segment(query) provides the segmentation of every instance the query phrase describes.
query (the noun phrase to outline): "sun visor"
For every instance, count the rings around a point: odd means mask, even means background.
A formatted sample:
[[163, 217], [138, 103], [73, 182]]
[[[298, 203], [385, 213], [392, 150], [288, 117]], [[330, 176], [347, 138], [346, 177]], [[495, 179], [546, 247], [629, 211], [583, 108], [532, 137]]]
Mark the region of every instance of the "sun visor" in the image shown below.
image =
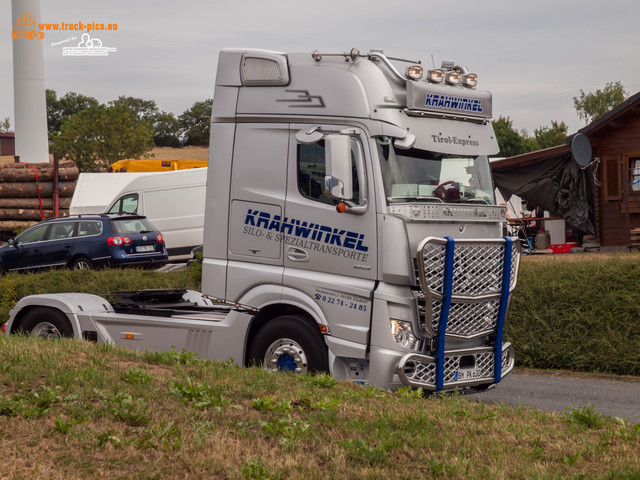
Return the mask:
[[403, 120], [403, 126], [416, 136], [415, 148], [449, 154], [460, 155], [496, 155], [500, 150], [491, 123], [483, 124], [438, 118], [425, 118], [406, 116]]

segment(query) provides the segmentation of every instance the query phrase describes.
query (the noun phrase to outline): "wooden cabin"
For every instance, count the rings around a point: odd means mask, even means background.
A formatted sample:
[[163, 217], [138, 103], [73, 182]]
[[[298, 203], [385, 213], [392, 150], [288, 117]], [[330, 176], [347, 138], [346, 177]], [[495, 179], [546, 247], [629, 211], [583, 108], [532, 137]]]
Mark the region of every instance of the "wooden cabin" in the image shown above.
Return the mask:
[[[595, 214], [595, 234], [602, 247], [618, 247], [632, 245], [632, 230], [640, 227], [640, 93], [637, 93], [615, 108], [578, 131], [590, 140], [592, 148], [592, 158], [595, 162], [588, 169], [593, 172], [594, 182], [593, 207]], [[536, 163], [564, 156], [570, 156], [573, 135], [567, 138], [566, 144], [551, 148], [495, 161], [491, 165], [494, 172], [521, 167], [535, 168]]]

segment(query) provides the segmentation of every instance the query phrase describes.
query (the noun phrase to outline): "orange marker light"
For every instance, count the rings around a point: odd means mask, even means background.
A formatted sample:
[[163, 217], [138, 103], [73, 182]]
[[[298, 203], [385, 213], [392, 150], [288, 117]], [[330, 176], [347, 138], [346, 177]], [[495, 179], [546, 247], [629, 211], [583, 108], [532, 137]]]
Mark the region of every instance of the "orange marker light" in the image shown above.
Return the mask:
[[336, 211], [339, 213], [345, 213], [347, 208], [345, 203], [343, 202], [339, 202], [336, 206]]
[[328, 333], [328, 329], [327, 326], [323, 325], [319, 325], [319, 330], [320, 328], [321, 333]]
[[126, 333], [125, 335], [125, 339], [134, 339], [134, 334], [130, 333]]

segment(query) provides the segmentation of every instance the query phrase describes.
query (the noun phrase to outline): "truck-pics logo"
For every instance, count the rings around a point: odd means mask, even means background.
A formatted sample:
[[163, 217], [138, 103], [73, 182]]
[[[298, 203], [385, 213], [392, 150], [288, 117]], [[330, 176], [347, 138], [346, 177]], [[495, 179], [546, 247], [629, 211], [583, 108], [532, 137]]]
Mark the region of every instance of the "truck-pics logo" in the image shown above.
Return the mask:
[[102, 41], [97, 38], [91, 38], [88, 33], [84, 33], [81, 37], [81, 40], [76, 47], [63, 47], [63, 56], [107, 56], [111, 53], [116, 51], [116, 48], [103, 46]]
[[37, 38], [42, 40], [44, 37], [44, 32], [38, 30], [35, 17], [29, 12], [25, 12], [19, 17], [18, 17], [17, 21], [13, 28], [12, 35], [15, 40], [19, 37], [23, 37], [29, 39]]
[[[114, 23], [101, 23], [93, 21], [89, 22], [83, 22], [77, 21], [68, 23], [64, 22], [56, 23], [37, 23], [36, 17], [27, 11], [18, 17], [12, 31], [12, 37], [15, 39], [22, 37], [29, 39], [37, 38], [38, 39], [43, 39], [45, 35], [44, 31], [71, 31], [75, 32], [110, 31], [114, 31], [118, 30], [118, 24]], [[68, 40], [76, 40], [75, 36]]]
[[368, 256], [368, 246], [364, 245], [365, 235], [324, 225], [283, 217], [256, 210], [248, 209], [245, 219], [243, 233], [285, 243], [285, 244], [365, 262]]
[[483, 113], [482, 103], [480, 99], [474, 99], [429, 93], [426, 96], [425, 106], [430, 107], [451, 109], [469, 112]]

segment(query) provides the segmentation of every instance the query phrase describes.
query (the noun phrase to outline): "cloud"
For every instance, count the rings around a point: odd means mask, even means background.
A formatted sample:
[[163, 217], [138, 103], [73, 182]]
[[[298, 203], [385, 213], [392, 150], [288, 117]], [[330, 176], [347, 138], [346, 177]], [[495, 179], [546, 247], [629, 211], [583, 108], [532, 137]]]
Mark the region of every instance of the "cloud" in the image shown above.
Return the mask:
[[[47, 86], [61, 94], [73, 90], [106, 101], [125, 95], [153, 99], [161, 108], [179, 114], [195, 102], [212, 96], [218, 51], [225, 47], [251, 47], [284, 51], [307, 51], [344, 52], [356, 47], [364, 51], [381, 47], [390, 55], [422, 60], [427, 67], [448, 58], [467, 66], [479, 76], [479, 87], [493, 93], [495, 115], [510, 116], [516, 126], [530, 131], [553, 120], [565, 121], [572, 131], [583, 126], [575, 114], [572, 98], [581, 90], [592, 91], [619, 79], [631, 94], [640, 90], [640, 48], [632, 39], [640, 13], [640, 2], [580, 0], [521, 2], [502, 0], [443, 2], [399, 0], [391, 4], [377, 0], [328, 0], [321, 2], [282, 0], [271, 2], [252, 0], [190, 0], [179, 3], [166, 0], [112, 0], [108, 3], [73, 0], [45, 0], [41, 4], [43, 20], [50, 22], [117, 22], [119, 31], [96, 34], [105, 45], [117, 48], [116, 54], [100, 58], [64, 58], [59, 47], [51, 47], [45, 42], [45, 78]], [[0, 26], [0, 84], [5, 92], [12, 92], [10, 26], [6, 22]], [[13, 115], [12, 94], [0, 96], [0, 118]], [[0, 16], [10, 19], [10, 2], [0, 2]], [[47, 34], [46, 41], [60, 41], [66, 36], [60, 32]]]

